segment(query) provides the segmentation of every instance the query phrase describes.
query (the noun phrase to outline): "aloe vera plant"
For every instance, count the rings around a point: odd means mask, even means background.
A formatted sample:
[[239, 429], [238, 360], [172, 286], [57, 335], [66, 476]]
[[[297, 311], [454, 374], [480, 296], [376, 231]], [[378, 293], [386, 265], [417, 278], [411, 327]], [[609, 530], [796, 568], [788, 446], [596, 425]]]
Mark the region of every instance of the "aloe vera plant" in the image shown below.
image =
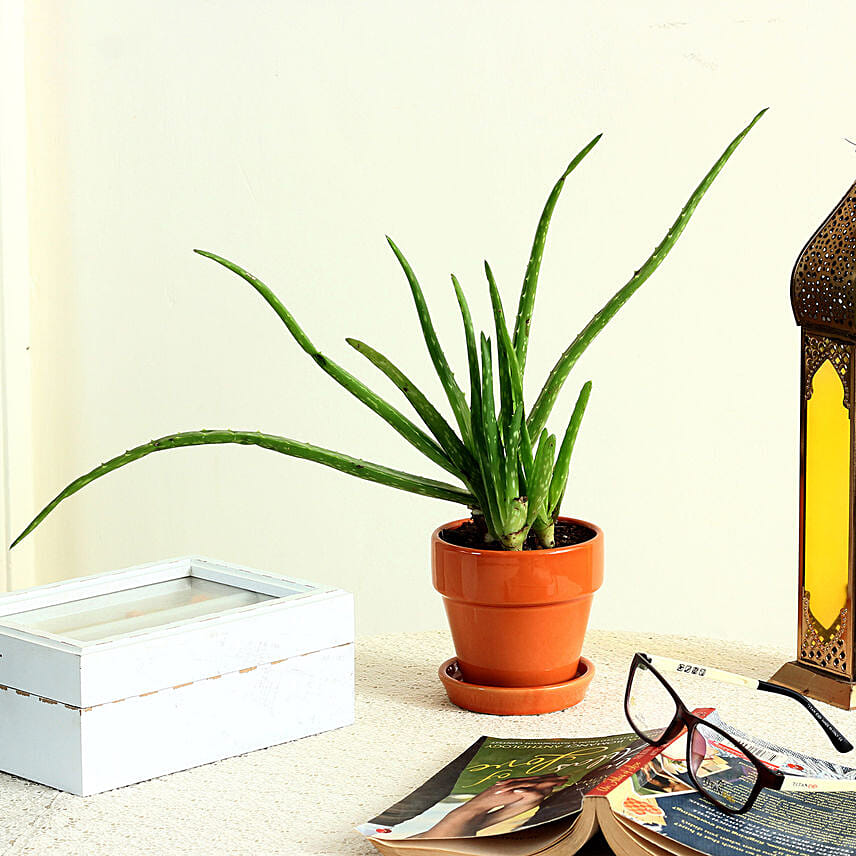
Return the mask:
[[585, 326], [558, 359], [530, 410], [523, 403], [523, 383], [537, 284], [550, 221], [566, 180], [600, 140], [599, 134], [575, 156], [553, 187], [539, 220], [520, 294], [513, 330], [509, 328], [497, 285], [490, 267], [485, 261], [485, 272], [493, 313], [493, 337], [475, 330], [465, 294], [454, 274], [451, 279], [460, 311], [466, 344], [469, 398], [456, 380], [437, 336], [420, 284], [409, 262], [393, 241], [388, 240], [408, 282], [427, 348], [451, 410], [456, 429], [391, 359], [365, 342], [350, 337], [346, 342], [384, 374], [400, 391], [424, 424], [425, 430], [316, 347], [280, 299], [262, 281], [234, 263], [209, 251], [195, 251], [236, 273], [255, 289], [275, 312], [296, 342], [326, 373], [396, 430], [404, 439], [461, 483], [455, 484], [402, 471], [281, 436], [250, 431], [206, 430], [176, 433], [143, 444], [113, 458], [70, 483], [38, 513], [11, 546], [32, 532], [58, 504], [101, 476], [155, 452], [185, 446], [216, 444], [252, 445], [315, 462], [370, 481], [413, 493], [467, 505], [483, 532], [486, 543], [497, 549], [520, 550], [531, 530], [542, 548], [555, 546], [555, 525], [565, 491], [573, 448], [591, 392], [591, 382], [584, 383], [560, 441], [545, 426], [570, 370], [598, 333], [659, 266], [682, 233], [699, 202], [740, 143], [764, 113], [763, 109], [734, 139], [699, 184], [660, 244], [646, 261]]

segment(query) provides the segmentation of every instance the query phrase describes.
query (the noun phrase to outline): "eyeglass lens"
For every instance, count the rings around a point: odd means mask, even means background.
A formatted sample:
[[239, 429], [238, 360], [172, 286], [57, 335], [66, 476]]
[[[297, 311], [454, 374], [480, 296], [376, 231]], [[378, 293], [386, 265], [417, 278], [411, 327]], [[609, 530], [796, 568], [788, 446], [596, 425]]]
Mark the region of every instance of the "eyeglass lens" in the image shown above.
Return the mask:
[[639, 662], [634, 671], [629, 691], [627, 705], [627, 714], [634, 729], [644, 738], [654, 744], [662, 738], [677, 715], [678, 709], [675, 700], [657, 675], [651, 671], [646, 663]]
[[744, 809], [749, 802], [758, 782], [759, 774], [755, 764], [747, 758], [741, 749], [722, 732], [706, 724], [698, 723], [693, 727], [689, 738], [690, 748], [689, 755], [690, 767], [697, 786], [722, 808], [735, 812]]

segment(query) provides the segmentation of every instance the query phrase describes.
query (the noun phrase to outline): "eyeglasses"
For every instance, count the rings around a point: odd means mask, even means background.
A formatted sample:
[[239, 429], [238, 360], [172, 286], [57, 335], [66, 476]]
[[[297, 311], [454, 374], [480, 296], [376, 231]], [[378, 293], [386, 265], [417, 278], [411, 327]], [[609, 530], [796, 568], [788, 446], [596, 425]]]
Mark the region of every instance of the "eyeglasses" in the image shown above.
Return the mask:
[[687, 771], [698, 792], [720, 809], [731, 814], [740, 814], [749, 811], [763, 788], [785, 791], [856, 791], [856, 782], [792, 776], [769, 767], [736, 739], [721, 728], [693, 714], [660, 672], [674, 672], [783, 695], [796, 700], [807, 709], [822, 728], [838, 752], [850, 752], [854, 747], [829, 720], [805, 697], [791, 690], [765, 681], [752, 679], [718, 669], [695, 665], [664, 657], [636, 653], [632, 661], [625, 697], [625, 712], [629, 723], [637, 735], [652, 746], [666, 746], [687, 730]]

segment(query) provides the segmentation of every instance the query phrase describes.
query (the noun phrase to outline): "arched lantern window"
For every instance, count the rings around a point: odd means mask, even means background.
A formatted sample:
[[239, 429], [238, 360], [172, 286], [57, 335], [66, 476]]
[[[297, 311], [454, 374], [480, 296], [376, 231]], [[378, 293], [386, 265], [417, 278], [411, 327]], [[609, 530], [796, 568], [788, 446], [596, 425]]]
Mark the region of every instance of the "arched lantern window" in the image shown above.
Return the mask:
[[774, 677], [773, 681], [845, 709], [856, 707], [853, 606], [856, 574], [856, 545], [854, 541], [854, 517], [856, 510], [856, 417], [854, 389], [854, 363], [856, 359], [856, 187], [855, 183], [803, 248], [794, 266], [791, 282], [791, 299], [796, 320], [801, 329], [799, 542], [798, 644], [796, 661], [786, 664]]

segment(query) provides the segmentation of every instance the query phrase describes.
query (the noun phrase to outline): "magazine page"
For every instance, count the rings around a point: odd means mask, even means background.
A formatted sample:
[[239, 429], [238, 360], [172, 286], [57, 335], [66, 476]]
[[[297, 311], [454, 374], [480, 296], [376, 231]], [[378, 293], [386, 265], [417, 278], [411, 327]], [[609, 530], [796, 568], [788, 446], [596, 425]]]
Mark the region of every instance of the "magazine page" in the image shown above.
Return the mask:
[[[781, 792], [764, 789], [748, 813], [733, 816], [718, 809], [697, 793], [687, 773], [686, 738], [682, 738], [660, 754], [649, 758], [644, 765], [618, 783], [606, 795], [612, 811], [642, 838], [655, 843], [665, 838], [708, 856], [852, 856], [856, 851], [856, 792]], [[713, 715], [706, 717], [742, 742], [762, 760], [790, 775], [815, 778], [856, 779], [856, 770], [805, 756], [742, 734]], [[736, 764], [747, 763], [726, 746], [711, 745], [702, 775], [726, 779], [734, 773]]]
[[526, 739], [482, 737], [458, 758], [403, 800], [357, 829], [364, 835], [382, 840], [463, 838], [500, 835], [571, 817], [580, 811], [584, 794], [621, 766], [645, 745], [633, 733], [589, 738]]
[[812, 757], [744, 733], [729, 724], [723, 722], [715, 713], [705, 718], [732, 735], [769, 766], [778, 769], [789, 775], [802, 777], [845, 780], [856, 780], [856, 768]]

